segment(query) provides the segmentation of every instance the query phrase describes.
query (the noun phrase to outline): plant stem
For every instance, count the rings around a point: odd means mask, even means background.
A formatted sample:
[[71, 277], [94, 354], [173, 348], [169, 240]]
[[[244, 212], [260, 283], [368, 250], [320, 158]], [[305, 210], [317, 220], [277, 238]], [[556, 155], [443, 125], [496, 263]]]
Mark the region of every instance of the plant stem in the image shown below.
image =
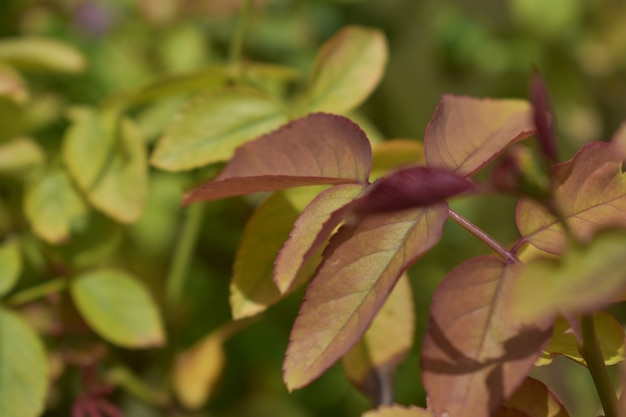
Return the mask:
[[56, 278], [30, 288], [25, 289], [17, 293], [8, 299], [7, 301], [9, 305], [16, 306], [38, 299], [50, 294], [59, 292], [65, 289], [68, 283], [66, 278]]
[[468, 231], [488, 246], [493, 250], [507, 262], [519, 262], [519, 260], [514, 253], [510, 251], [499, 242], [492, 237], [477, 226], [449, 207], [448, 212], [450, 218], [462, 227]]
[[169, 307], [172, 308], [178, 304], [184, 287], [185, 280], [188, 274], [189, 268], [193, 253], [194, 248], [196, 244], [202, 224], [204, 209], [204, 205], [200, 203], [196, 203], [186, 208], [182, 229], [179, 236], [166, 282], [166, 300]]
[[234, 35], [230, 50], [229, 59], [230, 63], [231, 77], [238, 80], [240, 73], [240, 64], [242, 53], [245, 34], [248, 24], [250, 14], [253, 2], [252, 0], [241, 0], [241, 7], [238, 21], [236, 31]]
[[583, 338], [583, 343], [580, 347], [580, 351], [586, 362], [595, 386], [606, 417], [618, 417], [619, 414], [617, 398], [609, 375], [597, 340], [594, 321], [592, 315], [586, 315], [581, 317], [581, 323]]

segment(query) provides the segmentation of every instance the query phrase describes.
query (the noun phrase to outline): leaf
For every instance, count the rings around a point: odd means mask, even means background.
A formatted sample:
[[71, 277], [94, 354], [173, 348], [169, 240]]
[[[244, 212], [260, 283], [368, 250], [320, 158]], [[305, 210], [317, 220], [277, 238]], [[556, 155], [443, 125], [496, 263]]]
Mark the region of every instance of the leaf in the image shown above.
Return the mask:
[[614, 134], [611, 141], [617, 149], [622, 158], [622, 159], [626, 159], [626, 121], [621, 123], [618, 129]]
[[371, 180], [377, 179], [387, 174], [391, 171], [411, 165], [424, 164], [423, 144], [415, 140], [399, 139], [395, 139], [378, 144], [374, 147], [373, 151]]
[[10, 66], [5, 65], [0, 63], [0, 95], [10, 98], [20, 104], [25, 104], [29, 98], [29, 92], [27, 83], [20, 73]]
[[[622, 157], [611, 143], [596, 142], [586, 145], [569, 161], [552, 167], [553, 195], [556, 206], [574, 234], [579, 241], [587, 241], [599, 230], [613, 226], [626, 227], [626, 177], [622, 172]], [[545, 251], [556, 254], [562, 253], [566, 246], [567, 236], [558, 220], [541, 204], [529, 199], [522, 199], [518, 204], [516, 212], [517, 226], [524, 240]]]
[[554, 126], [553, 114], [551, 108], [549, 94], [544, 78], [538, 72], [534, 71], [531, 78], [530, 89], [531, 100], [533, 107], [533, 118], [540, 149], [549, 164], [558, 162], [558, 154], [556, 134]]
[[531, 114], [532, 109], [526, 101], [514, 100], [481, 99], [448, 95], [444, 95], [426, 129], [424, 141], [425, 158], [429, 166], [447, 168], [462, 176], [470, 176], [479, 170], [496, 157], [508, 146], [528, 137], [535, 132]]
[[82, 54], [75, 48], [67, 44], [51, 39], [31, 37], [20, 37], [18, 38], [5, 38], [0, 41], [0, 62], [5, 62], [21, 70], [27, 70], [61, 72], [76, 73], [83, 71], [86, 66], [86, 62]]
[[0, 414], [4, 417], [36, 417], [42, 414], [44, 410], [49, 374], [48, 363], [42, 343], [30, 327], [16, 314], [7, 310], [0, 308]]
[[510, 302], [511, 313], [525, 321], [532, 321], [554, 315], [563, 310], [573, 314], [589, 312], [614, 300], [617, 295], [622, 295], [626, 289], [626, 232], [615, 230], [601, 233], [586, 247], [571, 246], [561, 260], [547, 259], [539, 259], [524, 265], [516, 279]]
[[191, 191], [184, 199], [184, 203], [206, 200], [213, 200], [262, 191], [273, 191], [297, 186], [327, 184], [356, 183], [366, 183], [371, 167], [371, 148], [366, 136], [358, 126], [345, 117], [334, 115], [319, 113], [294, 121], [271, 133], [261, 137], [240, 147], [225, 168], [217, 178]]
[[[593, 315], [597, 340], [606, 365], [613, 365], [622, 361], [625, 359], [625, 338], [624, 331], [619, 322], [608, 313], [604, 312], [600, 312]], [[565, 318], [559, 316], [556, 320], [552, 336], [548, 345], [536, 365], [546, 365], [552, 362], [553, 358], [560, 355], [568, 357], [585, 366], [585, 361], [579, 351], [579, 344], [568, 322]]]
[[43, 165], [45, 158], [45, 154], [38, 144], [29, 138], [18, 138], [6, 143], [0, 144], [0, 173], [7, 173], [11, 174], [20, 173], [29, 169]]
[[495, 256], [483, 256], [468, 260], [452, 270], [439, 285], [433, 296], [428, 329], [423, 345], [421, 365], [423, 382], [428, 394], [430, 408], [435, 416], [476, 417], [488, 417], [510, 396], [522, 382], [540, 354], [551, 334], [551, 320], [546, 320], [524, 325], [508, 312], [505, 300], [516, 271]]
[[122, 223], [133, 223], [138, 219], [143, 211], [147, 197], [148, 180], [146, 152], [142, 139], [135, 125], [128, 119], [121, 120], [118, 128], [110, 131], [105, 124], [103, 115], [92, 113], [86, 113], [77, 120], [68, 131], [64, 139], [63, 152], [64, 161], [73, 179], [92, 205], [107, 215]]
[[0, 95], [0, 142], [12, 139], [23, 133], [25, 120], [23, 107], [11, 97], [3, 95]]
[[386, 177], [380, 179], [370, 187], [358, 204], [357, 213], [376, 213], [400, 210], [416, 207], [421, 207], [436, 203], [453, 196], [472, 190], [475, 186], [470, 181], [445, 169], [425, 167], [412, 167], [399, 170]]
[[72, 230], [87, 219], [88, 208], [75, 188], [64, 170], [56, 169], [41, 177], [26, 190], [24, 204], [25, 214], [35, 234], [49, 243], [54, 244], [66, 243], [70, 238]]
[[392, 405], [378, 408], [378, 409], [369, 411], [363, 414], [362, 417], [434, 417], [429, 411], [413, 406], [407, 407], [399, 405]]
[[101, 337], [114, 344], [129, 348], [143, 348], [161, 346], [165, 343], [165, 336], [161, 319], [155, 303], [145, 286], [134, 277], [126, 272], [111, 268], [104, 268], [82, 274], [74, 279], [71, 284], [71, 294], [77, 308], [87, 322]]
[[178, 118], [170, 127], [158, 142], [151, 158], [151, 163], [158, 168], [170, 171], [187, 170], [230, 159], [237, 147], [258, 136], [269, 132], [287, 121], [282, 105], [270, 97], [254, 90], [230, 89], [206, 94], [191, 101], [182, 110]]
[[284, 243], [275, 261], [274, 268], [274, 282], [279, 291], [284, 294], [291, 289], [300, 271], [311, 259], [316, 251], [327, 239], [338, 224], [343, 220], [343, 216], [337, 215], [333, 217], [336, 211], [344, 207], [353, 200], [363, 191], [364, 187], [358, 184], [345, 184], [332, 187], [321, 193], [308, 205], [293, 224], [293, 229]]
[[[516, 390], [512, 397], [507, 400], [505, 406], [525, 413], [530, 417], [569, 417], [569, 414], [558, 398], [540, 381], [529, 377], [524, 380], [522, 385]], [[500, 413], [495, 416], [500, 417]]]
[[369, 397], [373, 404], [390, 404], [393, 400], [393, 374], [397, 365], [403, 361], [413, 345], [413, 340], [415, 324], [413, 300], [408, 276], [405, 272], [399, 280], [359, 343], [348, 352], [342, 359], [343, 366], [350, 381]]
[[304, 301], [291, 332], [290, 341], [283, 366], [283, 378], [290, 391], [310, 383], [352, 348], [362, 336], [403, 272], [439, 241], [447, 215], [447, 205], [441, 204], [419, 209], [365, 216], [356, 225], [345, 225], [334, 235], [324, 253], [324, 259], [316, 275], [307, 288]]
[[313, 67], [306, 98], [310, 112], [323, 111], [334, 113], [344, 113], [353, 109], [366, 99], [379, 83], [383, 75], [387, 60], [388, 50], [385, 38], [381, 31], [354, 26], [348, 26], [340, 31], [321, 47], [317, 56]]
[[14, 287], [17, 282], [22, 269], [22, 260], [18, 244], [16, 240], [9, 240], [0, 244], [0, 297], [9, 292]]

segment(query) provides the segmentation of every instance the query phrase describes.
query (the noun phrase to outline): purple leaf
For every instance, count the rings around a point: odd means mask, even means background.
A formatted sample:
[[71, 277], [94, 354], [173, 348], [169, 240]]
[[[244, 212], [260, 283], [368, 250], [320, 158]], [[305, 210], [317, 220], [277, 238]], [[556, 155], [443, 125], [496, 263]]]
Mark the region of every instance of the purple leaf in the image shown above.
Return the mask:
[[557, 144], [552, 111], [547, 87], [543, 78], [538, 72], [534, 72], [531, 79], [530, 88], [531, 101], [533, 105], [533, 118], [535, 125], [540, 149], [550, 164], [558, 162], [558, 155]]

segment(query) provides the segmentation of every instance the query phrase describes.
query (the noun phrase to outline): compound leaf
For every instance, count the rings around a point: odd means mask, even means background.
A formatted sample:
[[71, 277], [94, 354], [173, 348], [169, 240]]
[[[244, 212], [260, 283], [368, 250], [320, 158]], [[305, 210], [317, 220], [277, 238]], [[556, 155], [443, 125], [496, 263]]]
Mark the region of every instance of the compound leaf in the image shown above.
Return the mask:
[[193, 190], [185, 198], [186, 203], [204, 200], [212, 200], [261, 191], [273, 191], [297, 186], [350, 183], [366, 183], [371, 167], [371, 147], [365, 134], [358, 126], [345, 117], [320, 113], [316, 113], [290, 123], [271, 133], [261, 137], [238, 148], [230, 162], [216, 179]]
[[545, 320], [524, 326], [508, 313], [505, 300], [516, 270], [495, 256], [483, 256], [468, 260], [449, 273], [436, 289], [431, 307], [429, 325], [422, 351], [422, 372], [423, 382], [428, 394], [430, 408], [436, 416], [448, 415], [460, 417], [489, 417], [509, 397], [522, 382], [541, 353], [551, 334], [551, 320]]
[[500, 154], [507, 146], [526, 138], [534, 133], [534, 124], [532, 120], [532, 108], [526, 101], [518, 100], [482, 99], [449, 95], [444, 95], [438, 105], [434, 115], [427, 127], [424, 138], [425, 158], [429, 166], [447, 168], [462, 176], [472, 175]]
[[388, 404], [392, 402], [393, 385], [393, 374], [397, 365], [404, 360], [413, 344], [414, 324], [414, 311], [413, 300], [408, 276], [405, 272], [399, 280], [359, 343], [348, 352], [342, 359], [343, 367], [350, 381], [369, 397], [373, 404]]
[[49, 375], [48, 362], [42, 343], [34, 332], [19, 316], [7, 310], [0, 308], [0, 414], [4, 417], [35, 417], [41, 415], [44, 410]]
[[[626, 177], [622, 172], [622, 156], [611, 143], [596, 142], [586, 145], [571, 160], [552, 167], [552, 175], [554, 199], [556, 206], [578, 240], [587, 241], [599, 230], [611, 226], [626, 227]], [[517, 207], [516, 218], [518, 229], [525, 240], [545, 251], [559, 255], [566, 247], [567, 237], [560, 222], [541, 204], [531, 199], [521, 199]]]
[[151, 157], [151, 163], [159, 168], [170, 171], [187, 170], [217, 162], [228, 160], [233, 154], [236, 148], [244, 143], [270, 131], [288, 121], [281, 104], [265, 94], [252, 90], [231, 89], [209, 93], [191, 100], [182, 110], [178, 118], [170, 127], [158, 142], [155, 150]]
[[144, 348], [164, 345], [165, 336], [161, 319], [156, 304], [147, 289], [139, 280], [126, 272], [117, 269], [107, 268], [85, 273], [74, 279], [71, 284], [71, 293], [78, 310], [93, 330], [105, 339], [117, 345], [129, 348]]
[[353, 109], [366, 99], [378, 84], [384, 72], [388, 54], [386, 41], [381, 31], [354, 26], [347, 26], [321, 47], [314, 64], [307, 94], [309, 112], [324, 111], [334, 113], [344, 113]]
[[284, 373], [283, 377], [289, 390], [297, 389], [311, 382], [352, 348], [361, 338], [393, 288], [400, 276], [408, 267], [437, 243], [441, 237], [447, 214], [447, 204], [439, 204], [424, 208], [366, 216], [354, 224], [344, 225], [332, 238], [324, 253], [324, 259], [306, 292], [304, 301], [291, 332], [290, 341], [283, 366]]

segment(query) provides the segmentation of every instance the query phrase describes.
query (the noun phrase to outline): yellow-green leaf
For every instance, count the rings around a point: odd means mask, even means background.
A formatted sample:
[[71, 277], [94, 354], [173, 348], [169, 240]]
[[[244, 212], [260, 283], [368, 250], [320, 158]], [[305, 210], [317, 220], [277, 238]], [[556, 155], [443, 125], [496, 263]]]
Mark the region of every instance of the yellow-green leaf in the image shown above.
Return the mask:
[[45, 154], [39, 145], [30, 138], [18, 138], [0, 145], [0, 173], [9, 173], [13, 174], [22, 172], [30, 168], [42, 165], [45, 159]]
[[17, 282], [22, 268], [22, 261], [17, 241], [13, 240], [10, 240], [0, 244], [0, 296], [1, 296], [9, 292]]
[[31, 328], [20, 318], [12, 312], [0, 308], [0, 416], [5, 417], [36, 417], [41, 415], [44, 409], [49, 374], [48, 365], [43, 345]]
[[88, 210], [80, 195], [74, 187], [65, 171], [58, 169], [49, 172], [40, 178], [27, 189], [25, 196], [25, 213], [35, 233], [41, 238], [52, 244], [64, 243], [69, 240], [73, 227], [84, 221]]
[[165, 336], [160, 315], [153, 299], [147, 289], [138, 279], [126, 272], [111, 268], [88, 272], [74, 279], [71, 284], [71, 293], [78, 310], [95, 332], [105, 339], [117, 345], [130, 348], [144, 348], [164, 345], [165, 341]]
[[256, 91], [245, 89], [230, 89], [217, 92], [212, 92], [192, 100], [181, 112], [178, 118], [158, 142], [155, 150], [151, 157], [151, 163], [160, 168], [170, 171], [186, 170], [229, 159], [238, 146], [265, 133], [269, 132], [287, 121], [282, 105], [270, 97]]
[[[515, 392], [505, 403], [505, 407], [511, 409], [521, 412], [524, 416], [533, 417], [569, 417], [569, 414], [560, 401], [550, 390], [545, 384], [533, 378], [527, 377], [519, 388]], [[505, 417], [506, 413], [501, 414], [497, 412], [496, 417]]]
[[423, 144], [415, 140], [401, 139], [395, 139], [378, 144], [373, 148], [372, 163], [372, 171], [370, 175], [370, 181], [373, 181], [389, 173], [390, 171], [406, 167], [411, 165], [424, 164]]
[[11, 97], [4, 95], [0, 95], [0, 142], [15, 138], [22, 133], [24, 124], [24, 112], [22, 106]]
[[354, 26], [348, 26], [342, 30], [321, 47], [315, 61], [306, 97], [309, 111], [323, 111], [335, 113], [345, 113], [356, 107], [366, 99], [378, 84], [382, 77], [387, 60], [388, 53], [386, 40], [382, 32], [378, 30]]
[[5, 62], [19, 69], [30, 70], [63, 72], [76, 73], [82, 71], [86, 66], [86, 62], [82, 54], [75, 48], [67, 44], [52, 39], [20, 37], [21, 38], [7, 38], [0, 40], [0, 62]]

